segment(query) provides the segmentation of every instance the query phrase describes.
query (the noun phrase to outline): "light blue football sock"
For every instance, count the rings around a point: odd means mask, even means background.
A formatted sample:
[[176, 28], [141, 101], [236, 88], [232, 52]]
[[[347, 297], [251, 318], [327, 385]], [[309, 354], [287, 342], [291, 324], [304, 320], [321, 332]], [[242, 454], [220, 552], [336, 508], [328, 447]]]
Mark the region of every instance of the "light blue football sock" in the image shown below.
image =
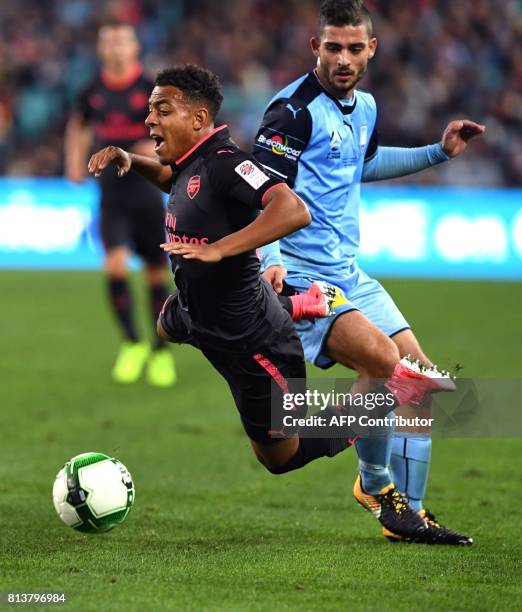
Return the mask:
[[419, 512], [422, 508], [428, 481], [432, 441], [430, 436], [417, 434], [396, 434], [393, 440], [390, 471], [392, 479], [401, 493], [406, 496], [412, 508]]
[[361, 438], [356, 442], [355, 446], [359, 459], [359, 471], [361, 476], [362, 486], [365, 492], [372, 494], [377, 493], [392, 482], [389, 468], [393, 439], [393, 435], [368, 438]]

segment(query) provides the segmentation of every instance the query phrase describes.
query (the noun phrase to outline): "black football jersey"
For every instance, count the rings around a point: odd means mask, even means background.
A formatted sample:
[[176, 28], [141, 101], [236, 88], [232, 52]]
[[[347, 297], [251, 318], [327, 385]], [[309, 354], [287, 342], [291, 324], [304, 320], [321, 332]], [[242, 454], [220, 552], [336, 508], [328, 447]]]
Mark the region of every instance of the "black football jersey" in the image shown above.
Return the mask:
[[[227, 126], [220, 126], [173, 165], [173, 180], [166, 217], [166, 229], [169, 241], [196, 244], [212, 243], [243, 228], [255, 220], [269, 190], [282, 182], [268, 176], [253, 158], [240, 150], [230, 138]], [[225, 349], [246, 350], [261, 338], [267, 339], [274, 330], [279, 330], [291, 321], [271, 288], [261, 278], [257, 253], [253, 250], [212, 264], [171, 255], [172, 268], [182, 307], [187, 313], [193, 335], [203, 344]]]
[[[128, 151], [136, 141], [149, 138], [149, 129], [144, 123], [148, 113], [148, 101], [153, 88], [153, 83], [142, 74], [141, 66], [137, 64], [133, 73], [126, 82], [114, 81], [102, 72], [85, 88], [78, 98], [75, 109], [83, 119], [87, 123], [94, 129], [94, 151], [109, 145], [118, 146]], [[118, 181], [115, 168], [111, 166], [100, 177], [102, 187], [112, 186], [116, 189], [125, 189], [125, 183], [138, 183], [142, 180], [131, 173], [122, 181]]]

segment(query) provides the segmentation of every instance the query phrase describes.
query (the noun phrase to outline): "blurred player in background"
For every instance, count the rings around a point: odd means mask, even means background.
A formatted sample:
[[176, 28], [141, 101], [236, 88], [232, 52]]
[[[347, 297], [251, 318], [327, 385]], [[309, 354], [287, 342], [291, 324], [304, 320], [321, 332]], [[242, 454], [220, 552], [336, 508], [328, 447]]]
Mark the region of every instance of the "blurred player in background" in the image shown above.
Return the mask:
[[[144, 265], [144, 277], [150, 293], [151, 322], [155, 323], [167, 296], [165, 255], [158, 245], [164, 241], [164, 206], [161, 194], [145, 180], [132, 174], [119, 181], [113, 167], [100, 178], [101, 197], [100, 230], [105, 252], [105, 269], [111, 306], [125, 338], [112, 371], [113, 379], [120, 383], [131, 383], [137, 381], [146, 365], [148, 382], [156, 386], [174, 385], [176, 377], [173, 357], [165, 342], [155, 335], [153, 346], [140, 338], [136, 327], [132, 297], [129, 285], [128, 259], [132, 250], [140, 256]], [[85, 179], [88, 155], [92, 147], [100, 148], [109, 143], [114, 143], [143, 155], [155, 155], [144, 122], [152, 83], [143, 76], [141, 65], [138, 60], [139, 45], [134, 27], [120, 23], [112, 23], [100, 27], [98, 42], [101, 71], [80, 96], [67, 124], [65, 142], [65, 158], [66, 175], [71, 181], [80, 182]]]
[[[255, 141], [254, 155], [271, 175], [287, 182], [309, 206], [313, 219], [311, 226], [262, 249], [264, 274], [277, 292], [281, 292], [288, 269], [288, 285], [303, 292], [313, 280], [321, 280], [336, 286], [342, 290], [333, 317], [298, 323], [297, 327], [308, 360], [325, 369], [337, 362], [358, 372], [357, 388], [365, 388], [375, 379], [388, 379], [400, 357], [411, 355], [427, 366], [433, 365], [421, 348], [408, 323], [383, 287], [359, 268], [355, 258], [359, 244], [359, 215], [360, 183], [403, 176], [449, 160], [462, 152], [471, 138], [484, 132], [484, 127], [468, 120], [452, 121], [445, 130], [440, 143], [414, 149], [379, 147], [376, 128], [377, 111], [374, 97], [356, 88], [377, 48], [370, 16], [360, 0], [327, 0], [321, 5], [319, 34], [310, 41], [317, 61], [317, 69], [291, 83], [270, 101]], [[471, 544], [471, 539], [442, 527], [424, 508], [423, 501], [427, 483], [432, 439], [427, 435], [398, 436], [360, 439], [357, 443], [360, 475], [355, 484], [354, 493], [358, 503], [378, 517], [382, 506], [382, 494], [394, 482], [412, 505], [438, 534], [437, 544]], [[384, 533], [391, 540], [401, 539], [385, 528]]]

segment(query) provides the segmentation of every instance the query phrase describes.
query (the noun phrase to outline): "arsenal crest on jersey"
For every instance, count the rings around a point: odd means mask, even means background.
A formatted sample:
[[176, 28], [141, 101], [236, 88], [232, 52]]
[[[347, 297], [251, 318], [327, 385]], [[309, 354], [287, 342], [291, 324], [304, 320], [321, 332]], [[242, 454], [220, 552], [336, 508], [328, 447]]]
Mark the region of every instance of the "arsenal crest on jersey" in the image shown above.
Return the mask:
[[190, 178], [187, 185], [187, 194], [190, 199], [194, 199], [195, 196], [199, 193], [200, 189], [200, 175], [195, 175]]

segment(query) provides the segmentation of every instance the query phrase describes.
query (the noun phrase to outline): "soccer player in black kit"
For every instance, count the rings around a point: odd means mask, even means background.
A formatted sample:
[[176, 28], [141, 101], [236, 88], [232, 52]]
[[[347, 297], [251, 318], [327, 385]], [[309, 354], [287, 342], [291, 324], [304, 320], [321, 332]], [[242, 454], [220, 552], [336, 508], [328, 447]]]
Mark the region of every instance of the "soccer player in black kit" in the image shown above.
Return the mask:
[[[222, 95], [218, 80], [211, 72], [189, 64], [159, 72], [149, 102], [149, 113], [145, 121], [155, 145], [158, 161], [110, 145], [90, 157], [88, 170], [99, 177], [112, 163], [123, 177], [132, 169], [170, 195], [166, 223], [169, 242], [162, 245], [170, 255], [177, 291], [167, 299], [158, 322], [158, 334], [171, 342], [187, 343], [197, 347], [228, 382], [245, 431], [260, 462], [273, 474], [282, 474], [297, 469], [322, 456], [332, 457], [349, 447], [354, 440], [350, 435], [327, 438], [300, 438], [297, 429], [281, 431], [277, 421], [274, 426], [271, 408], [281, 406], [284, 394], [306, 390], [306, 373], [302, 348], [291, 319], [275, 293], [261, 275], [255, 249], [310, 224], [311, 218], [305, 203], [283, 183], [268, 176], [252, 157], [241, 151], [231, 139], [226, 125], [213, 126], [222, 101]], [[380, 521], [410, 538], [424, 537], [427, 527], [392, 484], [381, 497]], [[415, 381], [400, 368], [386, 384], [397, 406], [419, 396], [418, 377]], [[422, 392], [440, 390], [435, 381], [424, 377]], [[294, 416], [304, 412], [295, 405]], [[336, 408], [321, 412], [325, 417]]]
[[[162, 194], [142, 178], [133, 174], [120, 181], [113, 169], [101, 176], [100, 229], [105, 251], [105, 268], [111, 305], [124, 337], [112, 374], [115, 381], [129, 384], [137, 380], [146, 365], [148, 382], [157, 386], [169, 386], [175, 383], [175, 370], [172, 354], [164, 341], [155, 335], [153, 348], [148, 342], [140, 341], [135, 324], [131, 293], [129, 289], [127, 262], [130, 248], [139, 255], [144, 264], [144, 277], [149, 290], [153, 325], [167, 296], [165, 255], [158, 245], [164, 240], [164, 209]], [[138, 60], [139, 44], [133, 27], [127, 24], [111, 23], [99, 28], [98, 50], [101, 61], [101, 71], [81, 94], [67, 125], [65, 146], [67, 178], [79, 183], [85, 178], [87, 157], [92, 141], [96, 149], [112, 143], [141, 154], [153, 156], [154, 152], [143, 118], [146, 113], [152, 82], [143, 76], [142, 68]]]

